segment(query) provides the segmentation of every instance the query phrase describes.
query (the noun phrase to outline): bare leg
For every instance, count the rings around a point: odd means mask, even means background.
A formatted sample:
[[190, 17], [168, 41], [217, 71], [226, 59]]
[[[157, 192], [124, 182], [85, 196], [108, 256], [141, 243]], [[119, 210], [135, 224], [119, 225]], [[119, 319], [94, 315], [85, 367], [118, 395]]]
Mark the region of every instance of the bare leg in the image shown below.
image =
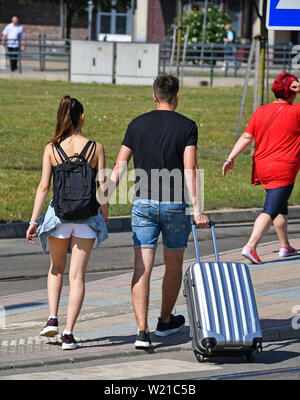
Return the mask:
[[70, 288], [68, 304], [67, 317], [66, 330], [72, 331], [80, 311], [84, 297], [85, 291], [85, 274], [89, 258], [95, 239], [83, 239], [75, 237], [72, 237], [72, 252], [70, 264], [69, 278], [70, 284]]
[[156, 249], [150, 248], [142, 248], [140, 249], [135, 249], [135, 267], [131, 286], [132, 296], [132, 300], [134, 308], [136, 318], [137, 322], [137, 328], [139, 332], [143, 330], [147, 332], [149, 331], [147, 320], [148, 314], [149, 297], [150, 285], [150, 279], [153, 266]]
[[161, 315], [162, 322], [169, 323], [170, 315], [175, 305], [180, 289], [182, 281], [182, 270], [183, 258], [184, 250], [171, 250], [164, 248], [165, 273], [162, 286], [162, 298]]
[[264, 235], [266, 234], [273, 222], [271, 216], [265, 213], [261, 213], [257, 218], [254, 224], [254, 227], [251, 235], [248, 241], [247, 245], [255, 251], [258, 244]]
[[48, 290], [48, 298], [50, 315], [55, 316], [57, 315], [59, 304], [62, 286], [63, 278], [63, 274], [65, 269], [67, 257], [67, 251], [69, 239], [60, 239], [52, 237], [49, 237], [48, 240], [50, 251], [51, 262], [49, 271], [47, 284]]
[[287, 229], [288, 223], [288, 219], [287, 215], [280, 214], [274, 219], [273, 223], [276, 233], [280, 242], [280, 247], [291, 248], [288, 238]]

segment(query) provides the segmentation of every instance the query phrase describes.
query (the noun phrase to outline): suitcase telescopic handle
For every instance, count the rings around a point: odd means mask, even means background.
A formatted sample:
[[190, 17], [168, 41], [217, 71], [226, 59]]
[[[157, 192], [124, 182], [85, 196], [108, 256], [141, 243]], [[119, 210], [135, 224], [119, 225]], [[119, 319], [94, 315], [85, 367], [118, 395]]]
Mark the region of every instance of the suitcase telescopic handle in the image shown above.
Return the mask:
[[[209, 221], [209, 226], [211, 229], [212, 236], [214, 248], [215, 256], [217, 262], [219, 262], [220, 261], [219, 256], [217, 243], [215, 231], [215, 224], [213, 221]], [[200, 258], [199, 247], [197, 237], [197, 228], [195, 222], [196, 221], [193, 221], [192, 226], [193, 235], [195, 248], [196, 254], [197, 262], [200, 263]]]

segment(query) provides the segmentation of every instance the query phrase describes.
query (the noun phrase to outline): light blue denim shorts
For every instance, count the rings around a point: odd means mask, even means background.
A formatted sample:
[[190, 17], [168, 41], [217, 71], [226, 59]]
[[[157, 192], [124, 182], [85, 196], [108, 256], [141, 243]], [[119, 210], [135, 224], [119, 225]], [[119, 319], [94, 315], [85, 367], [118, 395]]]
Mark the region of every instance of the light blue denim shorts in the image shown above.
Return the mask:
[[133, 205], [132, 212], [132, 221], [131, 219], [134, 248], [156, 248], [158, 239], [160, 232], [162, 233], [162, 241], [165, 248], [172, 250], [181, 250], [187, 247], [188, 240], [191, 230], [191, 219], [189, 213], [189, 208], [188, 204], [184, 203], [179, 204], [175, 203], [169, 203], [152, 200], [136, 200]]

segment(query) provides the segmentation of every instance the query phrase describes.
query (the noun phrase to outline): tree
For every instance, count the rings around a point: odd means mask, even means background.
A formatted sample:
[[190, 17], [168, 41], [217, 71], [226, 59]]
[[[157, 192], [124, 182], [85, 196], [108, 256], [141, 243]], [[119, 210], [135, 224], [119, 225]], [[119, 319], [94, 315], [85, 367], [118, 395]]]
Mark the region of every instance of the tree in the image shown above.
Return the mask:
[[[74, 21], [84, 15], [86, 11], [88, 6], [89, 0], [51, 0], [51, 3], [55, 2], [55, 3], [59, 4], [63, 3], [65, 7], [66, 11], [66, 38], [71, 38], [71, 29]], [[100, 4], [103, 8], [111, 5], [111, 0], [93, 0], [94, 5]], [[19, 3], [29, 3], [27, 4], [41, 3], [41, 0], [19, 0]], [[131, 0], [118, 0], [121, 4], [127, 8], [131, 7]], [[0, 2], [6, 0], [0, 0]]]

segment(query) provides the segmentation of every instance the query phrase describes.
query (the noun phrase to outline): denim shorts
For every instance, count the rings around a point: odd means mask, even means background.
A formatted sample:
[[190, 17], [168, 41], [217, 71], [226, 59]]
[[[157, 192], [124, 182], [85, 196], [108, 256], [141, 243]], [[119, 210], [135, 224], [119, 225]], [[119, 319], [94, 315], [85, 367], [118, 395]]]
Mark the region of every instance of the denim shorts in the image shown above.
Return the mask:
[[159, 235], [162, 231], [162, 241], [165, 248], [172, 250], [181, 250], [186, 248], [191, 229], [191, 221], [189, 213], [189, 206], [184, 203], [180, 204], [174, 203], [168, 203], [151, 200], [138, 200], [134, 202], [132, 210], [132, 228], [134, 248], [156, 248]]

